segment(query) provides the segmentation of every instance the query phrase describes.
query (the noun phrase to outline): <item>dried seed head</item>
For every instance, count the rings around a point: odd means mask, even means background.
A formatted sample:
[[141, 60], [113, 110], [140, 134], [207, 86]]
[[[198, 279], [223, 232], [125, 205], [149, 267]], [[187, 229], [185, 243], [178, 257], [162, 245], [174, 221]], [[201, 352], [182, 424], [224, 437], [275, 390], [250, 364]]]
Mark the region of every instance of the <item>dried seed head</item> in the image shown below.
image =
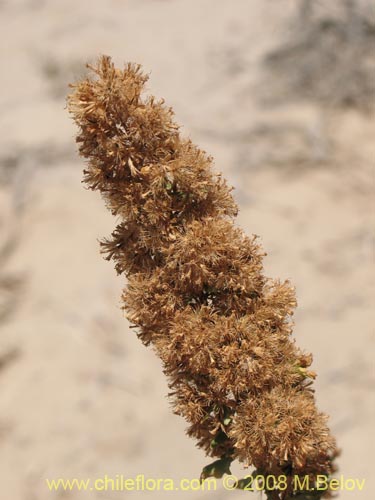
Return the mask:
[[[264, 474], [287, 474], [290, 486], [293, 475], [331, 474], [337, 449], [326, 425], [326, 417], [317, 411], [311, 387], [314, 372], [307, 370], [312, 361], [311, 355], [300, 352], [291, 337], [292, 324], [290, 319], [296, 305], [294, 290], [288, 282], [282, 283], [265, 277], [262, 268], [263, 253], [255, 238], [248, 238], [234, 223], [237, 207], [224, 180], [212, 171], [212, 158], [180, 135], [178, 126], [174, 123], [172, 110], [153, 97], [145, 98], [142, 93], [146, 78], [138, 65], [129, 64], [122, 70], [116, 70], [109, 57], [102, 57], [92, 69], [93, 75], [73, 85], [73, 92], [68, 98], [69, 109], [79, 129], [77, 139], [80, 154], [87, 160], [84, 180], [91, 189], [99, 190], [111, 212], [121, 218], [110, 239], [102, 242], [102, 252], [115, 263], [117, 272], [127, 276], [128, 284], [123, 296], [124, 306], [131, 323], [138, 328], [138, 335], [145, 344], [152, 344], [162, 361], [171, 389], [170, 397], [175, 411], [189, 421], [188, 433], [208, 455], [219, 458], [218, 464], [224, 464], [224, 474], [234, 458], [255, 467]], [[290, 488], [286, 491], [274, 491], [271, 498], [287, 498]]]

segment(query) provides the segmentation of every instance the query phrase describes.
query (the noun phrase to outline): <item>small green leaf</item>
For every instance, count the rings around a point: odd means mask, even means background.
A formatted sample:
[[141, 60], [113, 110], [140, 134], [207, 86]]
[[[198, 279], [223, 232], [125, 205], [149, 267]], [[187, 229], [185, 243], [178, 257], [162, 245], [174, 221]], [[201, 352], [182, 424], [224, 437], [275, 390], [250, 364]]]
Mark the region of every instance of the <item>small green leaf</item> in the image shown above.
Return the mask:
[[201, 473], [200, 480], [202, 482], [207, 478], [211, 477], [220, 478], [225, 474], [231, 474], [230, 466], [232, 459], [226, 457], [219, 459], [208, 465], [203, 468]]

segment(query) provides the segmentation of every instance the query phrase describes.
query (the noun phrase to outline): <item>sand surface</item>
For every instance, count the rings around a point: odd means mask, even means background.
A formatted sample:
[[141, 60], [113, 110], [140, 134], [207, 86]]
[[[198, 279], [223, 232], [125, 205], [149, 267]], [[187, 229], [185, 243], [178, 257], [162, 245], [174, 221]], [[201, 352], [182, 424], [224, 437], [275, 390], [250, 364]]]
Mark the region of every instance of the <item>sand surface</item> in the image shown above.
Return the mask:
[[[129, 60], [141, 63], [151, 75], [148, 88], [173, 107], [185, 133], [215, 158], [216, 167], [231, 182], [240, 210], [238, 222], [250, 234], [259, 234], [266, 251], [265, 267], [267, 275], [291, 280], [297, 289], [298, 309], [295, 318], [295, 337], [300, 346], [313, 353], [319, 409], [330, 414], [330, 425], [343, 452], [339, 460], [340, 473], [348, 477], [367, 479], [364, 492], [340, 492], [339, 499], [372, 500], [374, 488], [374, 364], [374, 117], [366, 96], [360, 104], [334, 102], [339, 87], [326, 97], [285, 93], [285, 84], [264, 64], [265, 56], [299, 33], [295, 25], [297, 2], [262, 0], [190, 0], [73, 0], [2, 0], [0, 6], [2, 76], [0, 82], [0, 499], [8, 500], [162, 498], [178, 496], [167, 492], [49, 492], [45, 478], [92, 478], [117, 475], [171, 478], [196, 477], [209, 461], [184, 434], [185, 422], [171, 413], [166, 395], [168, 390], [159, 362], [151, 350], [144, 348], [124, 318], [120, 306], [120, 294], [125, 282], [99, 254], [97, 240], [110, 234], [115, 224], [97, 193], [85, 191], [81, 183], [83, 163], [77, 156], [74, 143], [75, 129], [64, 107], [67, 84], [85, 73], [84, 64], [102, 53], [112, 55], [118, 66]], [[227, 492], [221, 488], [215, 493], [199, 492], [178, 493], [184, 498], [243, 498], [243, 492]], [[341, 15], [335, 2], [322, 1], [319, 15], [336, 18]], [[298, 69], [302, 56], [295, 56], [292, 67]]]

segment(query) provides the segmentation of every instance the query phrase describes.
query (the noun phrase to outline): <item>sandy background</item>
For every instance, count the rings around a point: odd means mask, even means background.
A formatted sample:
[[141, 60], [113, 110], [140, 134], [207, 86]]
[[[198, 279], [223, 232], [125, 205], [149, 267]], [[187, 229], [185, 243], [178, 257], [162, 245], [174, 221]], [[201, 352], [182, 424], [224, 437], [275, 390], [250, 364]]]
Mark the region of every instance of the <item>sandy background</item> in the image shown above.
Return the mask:
[[[374, 330], [374, 163], [375, 157], [373, 93], [375, 21], [367, 1], [341, 1], [243, 0], [111, 0], [1, 0], [0, 5], [1, 48], [0, 125], [0, 498], [6, 500], [161, 498], [177, 496], [163, 492], [48, 492], [44, 478], [99, 477], [120, 474], [132, 477], [141, 472], [149, 477], [196, 477], [208, 461], [184, 434], [184, 420], [171, 414], [165, 395], [168, 390], [157, 358], [140, 343], [122, 315], [119, 298], [124, 282], [99, 255], [97, 240], [111, 233], [115, 223], [96, 193], [85, 191], [80, 181], [83, 163], [75, 154], [75, 129], [64, 108], [68, 82], [84, 74], [84, 63], [103, 53], [112, 55], [118, 66], [127, 61], [140, 62], [151, 75], [149, 90], [173, 107], [185, 133], [216, 158], [216, 165], [234, 186], [240, 209], [239, 221], [247, 233], [260, 235], [268, 255], [264, 263], [268, 275], [291, 280], [296, 287], [299, 306], [295, 318], [295, 335], [300, 346], [314, 353], [318, 407], [331, 415], [330, 424], [343, 452], [339, 460], [340, 472], [347, 477], [367, 478], [364, 492], [340, 492], [339, 499], [372, 499], [374, 488]], [[215, 493], [179, 493], [186, 498], [242, 499], [244, 492], [229, 493], [221, 489]]]

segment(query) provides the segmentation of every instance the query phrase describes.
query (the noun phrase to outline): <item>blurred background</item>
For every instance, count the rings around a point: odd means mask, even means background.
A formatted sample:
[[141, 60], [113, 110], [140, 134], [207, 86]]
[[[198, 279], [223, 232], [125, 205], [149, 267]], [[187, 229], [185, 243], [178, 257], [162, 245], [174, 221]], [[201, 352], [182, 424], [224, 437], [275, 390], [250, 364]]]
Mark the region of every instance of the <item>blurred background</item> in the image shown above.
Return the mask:
[[[119, 298], [125, 282], [99, 254], [98, 239], [109, 235], [116, 224], [97, 193], [86, 191], [81, 183], [83, 162], [76, 154], [75, 129], [64, 105], [69, 83], [85, 75], [85, 63], [104, 53], [112, 56], [119, 67], [128, 61], [140, 62], [150, 75], [148, 90], [174, 108], [183, 132], [215, 158], [215, 165], [235, 188], [234, 195], [240, 207], [239, 223], [248, 234], [259, 234], [266, 250], [265, 269], [267, 276], [290, 280], [296, 286], [299, 305], [295, 317], [295, 339], [301, 347], [314, 354], [318, 408], [330, 414], [330, 425], [342, 451], [339, 472], [347, 477], [367, 479], [364, 492], [340, 492], [339, 498], [373, 499], [374, 449], [374, 174], [375, 152], [374, 129], [375, 23], [373, 2], [357, 0], [190, 0], [1, 0], [0, 5], [1, 46], [0, 125], [0, 498], [16, 500], [75, 499], [172, 498], [173, 492], [49, 492], [44, 478], [102, 477], [106, 474], [170, 478], [196, 477], [209, 461], [184, 434], [185, 422], [170, 412], [167, 385], [159, 362], [151, 350], [143, 347], [123, 316]], [[187, 498], [243, 498], [244, 492], [229, 493], [221, 489], [215, 493], [180, 493]]]

